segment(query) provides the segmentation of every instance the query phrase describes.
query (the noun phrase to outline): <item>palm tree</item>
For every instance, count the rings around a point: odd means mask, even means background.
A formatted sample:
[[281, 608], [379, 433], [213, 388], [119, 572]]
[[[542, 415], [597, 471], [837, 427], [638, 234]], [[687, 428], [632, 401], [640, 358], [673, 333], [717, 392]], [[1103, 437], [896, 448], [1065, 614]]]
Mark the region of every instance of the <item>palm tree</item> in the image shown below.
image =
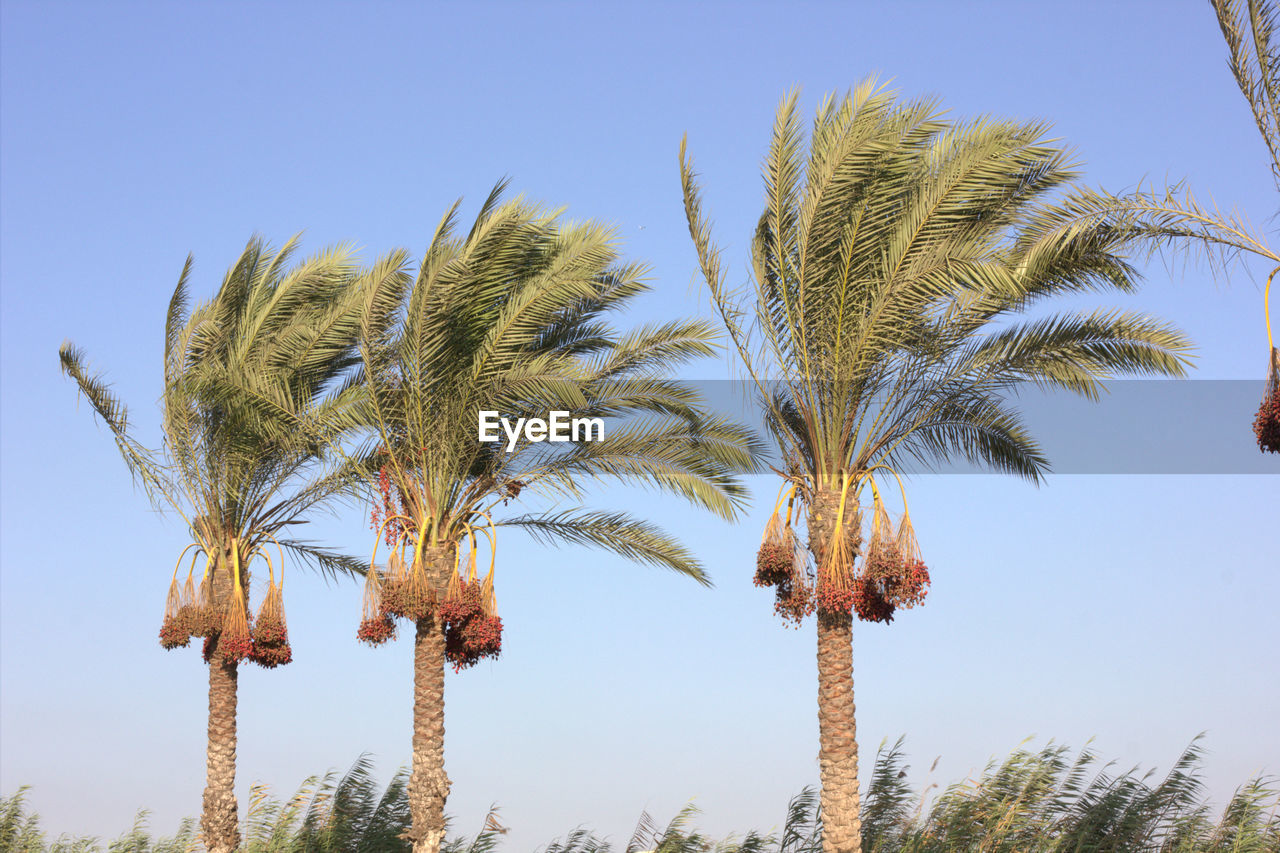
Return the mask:
[[[121, 456], [156, 508], [175, 510], [186, 522], [192, 542], [179, 558], [170, 587], [160, 642], [167, 648], [186, 646], [191, 637], [204, 637], [204, 659], [209, 665], [208, 763], [201, 827], [210, 853], [226, 853], [238, 847], [237, 804], [234, 792], [238, 667], [246, 659], [271, 669], [291, 660], [282, 604], [283, 555], [286, 551], [326, 573], [363, 572], [362, 563], [288, 534], [310, 511], [342, 495], [363, 478], [354, 465], [328, 451], [342, 437], [359, 389], [349, 378], [358, 365], [356, 342], [361, 327], [360, 298], [372, 280], [397, 276], [406, 257], [393, 252], [366, 273], [359, 272], [348, 248], [331, 249], [288, 268], [297, 238], [276, 252], [254, 237], [228, 272], [214, 298], [189, 311], [188, 281], [193, 263], [189, 257], [172, 296], [166, 320], [161, 411], [164, 441], [161, 451], [147, 449], [132, 435], [126, 409], [99, 376], [91, 374], [82, 352], [69, 342], [60, 349], [61, 364], [112, 433]], [[255, 558], [268, 563], [268, 588], [254, 625], [248, 608], [249, 566]], [[179, 573], [188, 550], [196, 551], [183, 586]], [[202, 552], [206, 561], [198, 588], [194, 568]]]
[[[1280, 353], [1275, 344], [1270, 316], [1269, 295], [1274, 277], [1280, 272], [1280, 251], [1238, 211], [1221, 209], [1214, 201], [1203, 201], [1181, 184], [1159, 190], [1141, 187], [1123, 196], [1090, 188], [1076, 188], [1043, 223], [1044, 230], [1066, 235], [1077, 229], [1108, 229], [1126, 234], [1132, 244], [1145, 246], [1151, 252], [1165, 250], [1204, 255], [1215, 273], [1223, 272], [1229, 261], [1255, 257], [1274, 267], [1267, 277], [1262, 306], [1267, 339], [1268, 367], [1263, 400], [1253, 426], [1261, 451], [1280, 453]], [[1280, 8], [1266, 0], [1210, 0], [1228, 48], [1228, 65], [1245, 98], [1269, 155], [1273, 179], [1280, 190], [1280, 53], [1273, 37], [1280, 22]]]
[[[953, 457], [1038, 481], [1049, 463], [1003, 396], [1018, 381], [1094, 396], [1103, 378], [1120, 373], [1181, 375], [1189, 346], [1180, 332], [1145, 316], [1117, 311], [1071, 312], [1026, 319], [1016, 315], [1057, 295], [1134, 287], [1136, 274], [1117, 254], [1123, 239], [1103, 228], [1082, 228], [1068, 235], [1042, 232], [1044, 197], [1076, 177], [1064, 151], [1044, 140], [1046, 126], [986, 118], [948, 122], [932, 100], [903, 102], [868, 80], [844, 98], [826, 97], [816, 113], [806, 153], [795, 93], [779, 106], [764, 169], [766, 205], [753, 235], [751, 300], [730, 289], [701, 206], [696, 178], [682, 142], [681, 175], [688, 223], [712, 300], [758, 392], [781, 461], [778, 469], [790, 494], [786, 515], [776, 506], [760, 553], [756, 583], [777, 586], [777, 611], [798, 622], [817, 610], [821, 800], [826, 852], [860, 850], [858, 770], [852, 666], [852, 618], [888, 622], [897, 610], [921, 603], [930, 582], [908, 516], [893, 524], [883, 494], [910, 460], [933, 464]], [[805, 516], [813, 571], [791, 528]]]
[[[440, 221], [412, 286], [372, 288], [367, 294], [364, 354], [370, 418], [378, 430], [382, 504], [374, 519], [391, 550], [384, 571], [369, 571], [360, 638], [375, 644], [390, 638], [397, 616], [414, 625], [414, 725], [409, 796], [414, 851], [437, 851], [444, 833], [444, 808], [450, 785], [443, 763], [444, 666], [447, 660], [460, 670], [501, 650], [501, 623], [494, 600], [493, 552], [499, 527], [521, 527], [538, 540], [594, 545], [707, 582], [700, 564], [690, 552], [654, 525], [623, 513], [557, 507], [556, 500], [580, 501], [585, 481], [618, 480], [669, 491], [728, 520], [736, 516], [747, 496], [735, 473], [751, 471], [759, 445], [743, 427], [705, 414], [698, 396], [687, 386], [663, 377], [677, 363], [713, 353], [714, 329], [703, 321], [674, 321], [618, 334], [606, 317], [645, 289], [640, 265], [620, 262], [614, 234], [596, 223], [565, 223], [559, 216], [519, 199], [501, 203], [505, 182], [495, 186], [466, 235], [455, 233], [457, 203]], [[496, 413], [512, 424], [558, 411], [600, 420], [603, 427], [577, 441], [539, 441], [527, 430], [494, 443], [477, 440], [481, 412]], [[542, 495], [542, 509], [504, 517], [502, 506]], [[477, 537], [490, 549], [490, 569], [482, 581], [476, 573]]]

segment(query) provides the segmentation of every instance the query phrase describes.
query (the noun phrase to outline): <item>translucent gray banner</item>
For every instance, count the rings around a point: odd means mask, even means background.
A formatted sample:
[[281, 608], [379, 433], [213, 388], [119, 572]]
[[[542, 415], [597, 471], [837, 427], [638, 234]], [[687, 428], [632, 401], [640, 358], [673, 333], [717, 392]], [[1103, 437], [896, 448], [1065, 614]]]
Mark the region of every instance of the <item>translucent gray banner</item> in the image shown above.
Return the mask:
[[[1260, 452], [1252, 427], [1264, 392], [1264, 381], [1256, 380], [1121, 380], [1106, 382], [1106, 390], [1097, 402], [1067, 392], [1046, 390], [1026, 383], [1013, 389], [1005, 396], [1005, 407], [1016, 412], [1051, 464], [1053, 474], [1280, 474], [1280, 454]], [[755, 384], [749, 381], [709, 380], [691, 382], [713, 411], [749, 424], [764, 437], [764, 421]], [[901, 459], [902, 472], [981, 473], [986, 470], [959, 460], [936, 465]]]

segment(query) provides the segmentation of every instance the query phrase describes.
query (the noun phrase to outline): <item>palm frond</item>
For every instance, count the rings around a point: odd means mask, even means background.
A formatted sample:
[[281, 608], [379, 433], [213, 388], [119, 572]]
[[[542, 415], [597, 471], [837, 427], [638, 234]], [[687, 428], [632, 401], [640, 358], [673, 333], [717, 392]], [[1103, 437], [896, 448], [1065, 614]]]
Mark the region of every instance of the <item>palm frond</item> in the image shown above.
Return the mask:
[[588, 545], [611, 551], [629, 559], [671, 569], [692, 578], [706, 587], [712, 584], [693, 553], [651, 523], [618, 512], [565, 510], [560, 512], [538, 515], [524, 515], [499, 521], [499, 526], [522, 528], [536, 540], [546, 544], [562, 543]]
[[153, 504], [161, 506], [160, 500], [172, 505], [179, 499], [163, 465], [152, 453], [130, 436], [127, 408], [112, 392], [100, 374], [91, 374], [86, 365], [83, 351], [66, 341], [58, 351], [62, 372], [75, 381], [80, 392], [90, 404], [94, 412], [107, 426], [125, 463], [137, 484], [141, 485]]
[[1229, 52], [1229, 66], [1240, 90], [1248, 102], [1256, 124], [1270, 155], [1273, 178], [1280, 190], [1280, 56], [1272, 38], [1279, 15], [1275, 3], [1265, 0], [1211, 0]]
[[329, 579], [336, 579], [342, 576], [363, 577], [368, 571], [368, 562], [358, 558], [310, 541], [285, 538], [279, 540], [280, 545], [307, 565], [316, 570]]

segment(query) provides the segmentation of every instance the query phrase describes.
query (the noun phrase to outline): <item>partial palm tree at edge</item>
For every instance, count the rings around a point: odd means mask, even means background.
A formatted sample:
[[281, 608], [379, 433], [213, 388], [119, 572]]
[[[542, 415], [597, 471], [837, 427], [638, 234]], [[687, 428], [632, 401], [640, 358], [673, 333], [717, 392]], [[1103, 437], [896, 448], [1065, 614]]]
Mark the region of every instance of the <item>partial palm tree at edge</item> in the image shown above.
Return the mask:
[[[1068, 240], [1078, 230], [1110, 230], [1124, 235], [1132, 245], [1144, 247], [1149, 253], [1162, 252], [1207, 260], [1214, 274], [1224, 274], [1232, 264], [1251, 257], [1260, 259], [1272, 268], [1266, 278], [1262, 303], [1263, 320], [1256, 328], [1265, 328], [1267, 355], [1266, 380], [1253, 428], [1261, 452], [1280, 453], [1280, 353], [1273, 332], [1270, 295], [1275, 277], [1280, 271], [1280, 251], [1238, 209], [1224, 209], [1207, 196], [1198, 197], [1183, 182], [1162, 189], [1139, 185], [1135, 191], [1119, 194], [1091, 188], [1076, 188], [1044, 218], [1040, 226], [1047, 236], [1051, 233]], [[1280, 53], [1274, 40], [1280, 17], [1276, 4], [1265, 0], [1210, 0], [1228, 49], [1228, 65], [1240, 91], [1244, 95], [1269, 156], [1273, 178], [1280, 189]]]

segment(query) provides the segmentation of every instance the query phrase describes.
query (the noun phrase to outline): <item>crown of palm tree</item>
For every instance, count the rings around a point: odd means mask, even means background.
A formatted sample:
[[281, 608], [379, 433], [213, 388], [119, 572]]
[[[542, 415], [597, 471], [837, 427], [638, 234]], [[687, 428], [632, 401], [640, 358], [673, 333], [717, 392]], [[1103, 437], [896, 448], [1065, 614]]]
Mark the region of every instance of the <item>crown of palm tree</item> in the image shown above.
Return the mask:
[[60, 349], [61, 365], [108, 427], [127, 466], [157, 507], [175, 510], [188, 522], [194, 539], [212, 556], [225, 538], [235, 537], [247, 555], [276, 537], [282, 546], [327, 572], [363, 571], [360, 563], [312, 543], [280, 534], [314, 508], [348, 491], [359, 478], [353, 465], [328, 450], [350, 428], [350, 412], [359, 396], [356, 390], [361, 297], [369, 281], [396, 275], [406, 258], [394, 252], [365, 273], [358, 270], [349, 247], [338, 246], [288, 267], [297, 246], [296, 236], [276, 252], [255, 236], [226, 275], [214, 297], [190, 310], [188, 285], [193, 263], [189, 257], [170, 301], [165, 327], [164, 384], [160, 400], [163, 444], [159, 450], [145, 448], [131, 433], [127, 410], [100, 376], [91, 373], [81, 350], [67, 342]]
[[[607, 318], [646, 288], [641, 265], [620, 262], [613, 233], [599, 224], [564, 222], [559, 215], [518, 199], [501, 203], [505, 182], [495, 186], [465, 237], [455, 232], [457, 204], [440, 221], [412, 286], [400, 280], [368, 293], [364, 353], [369, 384], [366, 416], [378, 426], [383, 464], [424, 544], [455, 541], [496, 507], [523, 492], [578, 500], [584, 481], [608, 479], [638, 483], [675, 493], [726, 518], [733, 518], [747, 497], [735, 473], [753, 469], [757, 442], [742, 426], [705, 414], [698, 394], [687, 385], [664, 377], [673, 366], [714, 352], [714, 329], [702, 321], [675, 321], [619, 334]], [[695, 556], [652, 524], [617, 512], [562, 510], [500, 519], [499, 525], [525, 527], [533, 536], [592, 544], [705, 579]], [[606, 421], [603, 438], [570, 444], [521, 440], [515, 448], [476, 440], [479, 411], [494, 411], [511, 421], [561, 411]]]
[[1077, 177], [1064, 151], [1045, 140], [1045, 125], [984, 118], [962, 123], [947, 122], [931, 100], [897, 103], [892, 94], [868, 81], [843, 98], [827, 97], [814, 120], [807, 157], [794, 93], [781, 102], [765, 167], [766, 207], [752, 240], [753, 306], [729, 289], [701, 207], [695, 175], [681, 145], [682, 179], [690, 228], [713, 300], [750, 375], [757, 381], [789, 476], [807, 492], [837, 480], [841, 472], [900, 467], [910, 459], [933, 463], [955, 456], [1037, 480], [1047, 469], [1047, 460], [1002, 395], [1015, 383], [1027, 381], [1096, 396], [1105, 378], [1121, 374], [1181, 375], [1189, 343], [1176, 329], [1138, 313], [1117, 311], [1061, 312], [1026, 320], [1019, 315], [1051, 297], [1102, 289], [1132, 290], [1137, 276], [1121, 255], [1125, 236], [1109, 229], [1080, 227], [1067, 236], [1044, 228], [1048, 196]]

